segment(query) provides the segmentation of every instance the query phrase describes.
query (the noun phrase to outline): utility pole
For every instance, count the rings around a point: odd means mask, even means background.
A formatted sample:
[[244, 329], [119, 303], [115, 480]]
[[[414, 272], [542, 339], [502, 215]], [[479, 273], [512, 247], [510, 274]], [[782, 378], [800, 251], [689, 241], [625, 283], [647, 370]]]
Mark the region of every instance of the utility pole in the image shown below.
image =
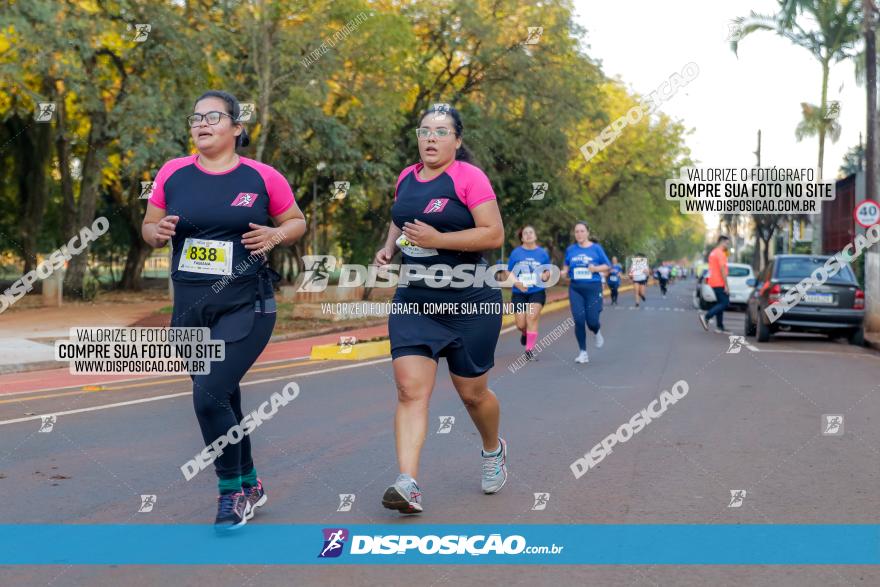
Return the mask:
[[[865, 196], [869, 199], [876, 199], [877, 157], [877, 78], [876, 45], [877, 9], [873, 0], [862, 0], [865, 47], [865, 60], [867, 99], [867, 121], [865, 155]], [[871, 331], [880, 330], [880, 251], [875, 244], [866, 251], [864, 262], [864, 285], [866, 301], [866, 312], [865, 329]]]

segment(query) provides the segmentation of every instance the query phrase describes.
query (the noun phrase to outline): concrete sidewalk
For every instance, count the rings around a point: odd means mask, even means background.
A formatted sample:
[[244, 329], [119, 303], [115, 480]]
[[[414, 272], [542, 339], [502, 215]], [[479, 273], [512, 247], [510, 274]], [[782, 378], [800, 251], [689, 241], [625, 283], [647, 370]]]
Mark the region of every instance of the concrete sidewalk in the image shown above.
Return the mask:
[[168, 305], [167, 301], [146, 301], [138, 303], [102, 303], [98, 304], [80, 303], [66, 304], [60, 307], [37, 307], [4, 313], [0, 319], [0, 374], [52, 367], [57, 365], [54, 360], [54, 340], [68, 338], [70, 329], [76, 327], [121, 327], [130, 325]]

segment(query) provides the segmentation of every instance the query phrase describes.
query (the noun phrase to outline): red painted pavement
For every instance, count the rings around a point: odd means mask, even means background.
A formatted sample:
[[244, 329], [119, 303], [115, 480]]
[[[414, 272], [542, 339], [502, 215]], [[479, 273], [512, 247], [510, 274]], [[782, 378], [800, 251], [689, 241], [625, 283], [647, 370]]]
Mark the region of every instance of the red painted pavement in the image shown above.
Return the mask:
[[[126, 381], [148, 378], [143, 375], [95, 374], [89, 375], [85, 374], [71, 375], [67, 367], [62, 368], [0, 375], [0, 395], [29, 391], [98, 384], [114, 381]], [[269, 361], [288, 360], [309, 356], [313, 345], [338, 343], [341, 335], [354, 336], [361, 340], [387, 336], [387, 324], [293, 340], [270, 343], [258, 359], [257, 363]]]

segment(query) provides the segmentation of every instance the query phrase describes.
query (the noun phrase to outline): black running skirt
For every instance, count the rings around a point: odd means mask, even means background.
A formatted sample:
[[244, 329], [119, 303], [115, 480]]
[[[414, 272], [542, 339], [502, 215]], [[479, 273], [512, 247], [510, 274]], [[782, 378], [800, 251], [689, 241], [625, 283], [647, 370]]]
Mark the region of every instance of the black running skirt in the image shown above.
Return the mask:
[[392, 358], [410, 355], [424, 356], [435, 360], [446, 356], [450, 372], [461, 377], [476, 377], [486, 372], [494, 366], [494, 353], [500, 332], [502, 319], [502, 296], [500, 290], [488, 287], [453, 289], [441, 289], [417, 287], [398, 287], [394, 296], [392, 310], [389, 316], [389, 330]]

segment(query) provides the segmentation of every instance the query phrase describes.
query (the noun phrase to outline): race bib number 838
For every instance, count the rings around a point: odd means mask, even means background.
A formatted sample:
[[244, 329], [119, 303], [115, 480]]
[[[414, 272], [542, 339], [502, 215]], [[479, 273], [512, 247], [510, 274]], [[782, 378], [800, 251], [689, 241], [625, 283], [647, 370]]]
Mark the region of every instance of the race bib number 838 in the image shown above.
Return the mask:
[[224, 275], [232, 275], [232, 241], [218, 241], [186, 238], [178, 267], [179, 270], [205, 274]]

